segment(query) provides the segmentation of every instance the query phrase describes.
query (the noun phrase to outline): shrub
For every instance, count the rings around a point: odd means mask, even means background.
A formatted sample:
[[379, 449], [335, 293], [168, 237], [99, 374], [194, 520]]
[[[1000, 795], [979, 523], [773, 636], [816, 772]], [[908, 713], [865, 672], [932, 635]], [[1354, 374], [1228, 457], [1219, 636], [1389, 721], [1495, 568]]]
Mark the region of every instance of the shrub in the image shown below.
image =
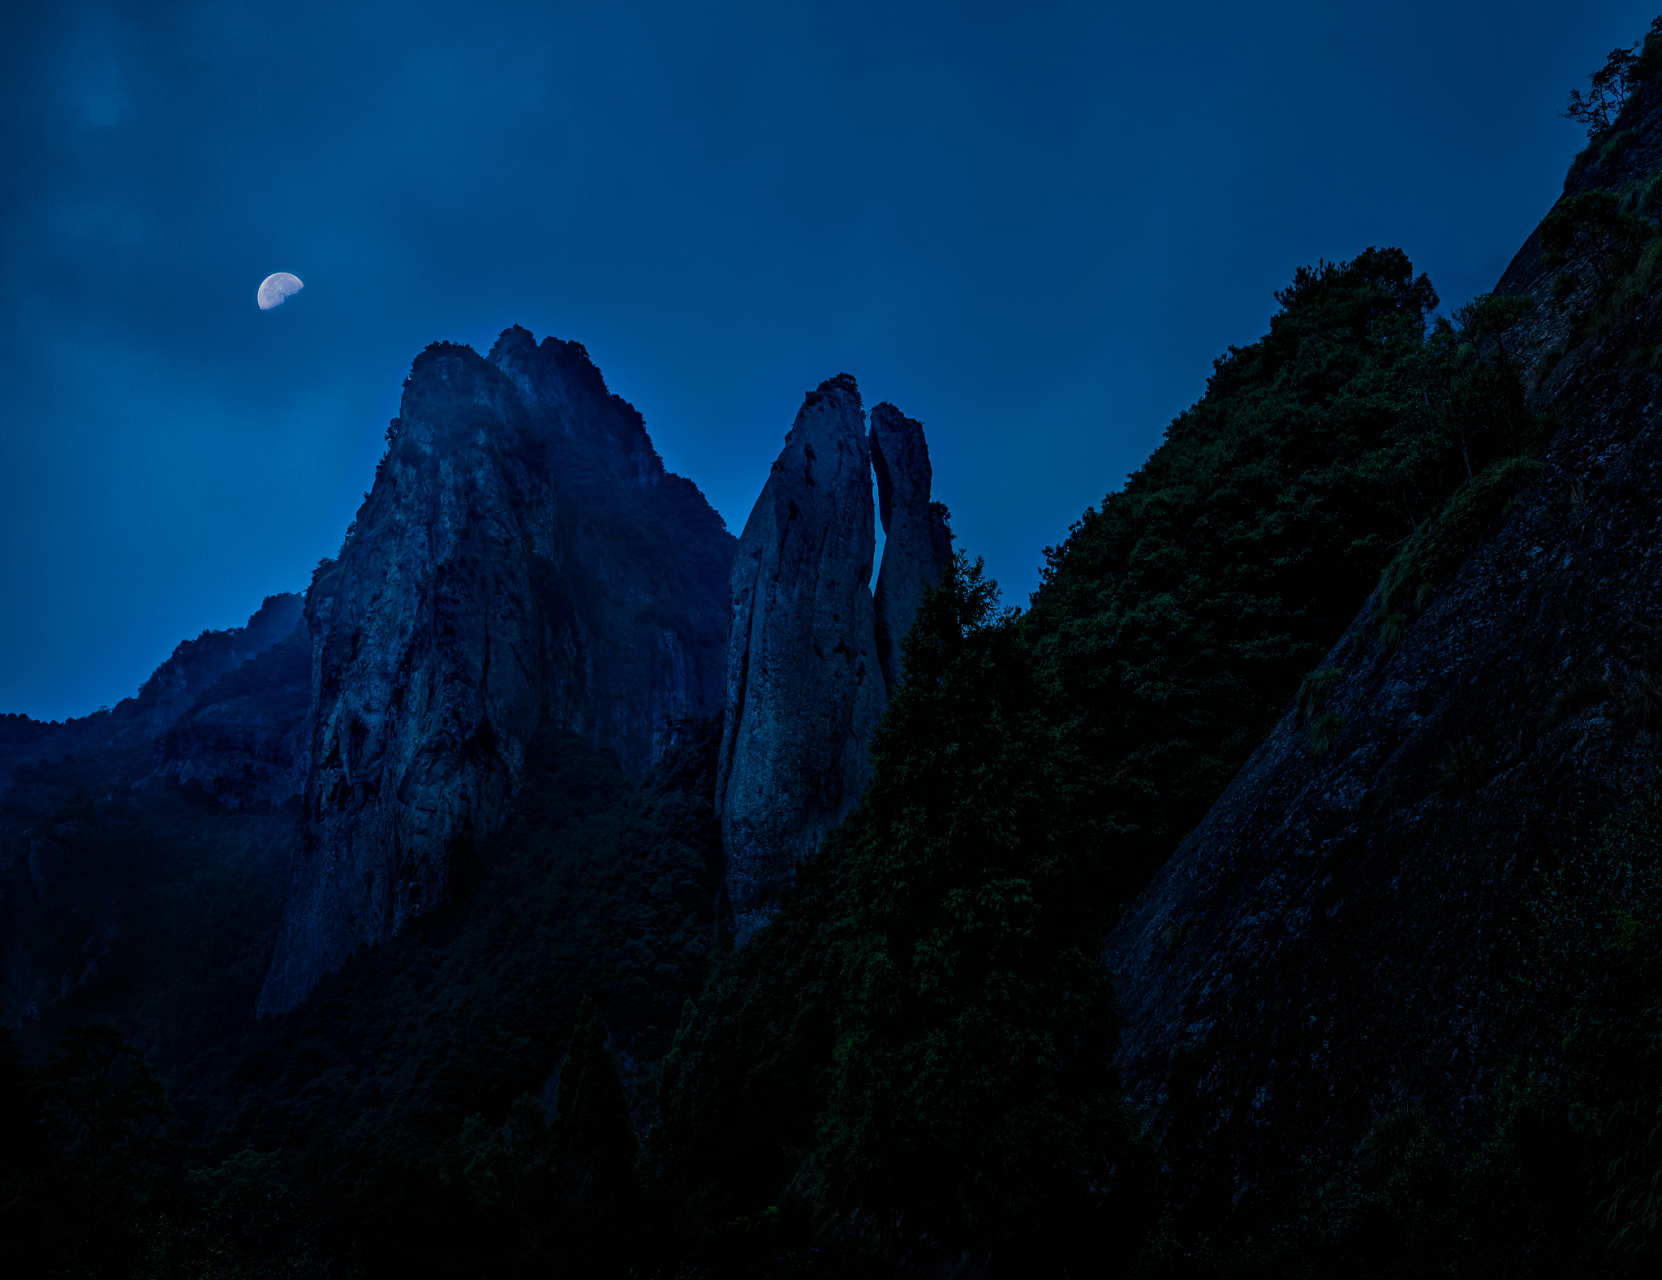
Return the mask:
[[1322, 711], [1343, 674], [1343, 667], [1319, 668], [1307, 674], [1301, 683], [1296, 698], [1296, 706], [1299, 717], [1308, 720]]
[[1318, 758], [1324, 756], [1333, 744], [1344, 721], [1342, 716], [1326, 714], [1317, 718], [1310, 726], [1309, 741], [1309, 749], [1312, 756]]
[[1602, 166], [1608, 163], [1630, 147], [1638, 138], [1637, 130], [1624, 129], [1611, 136], [1600, 148], [1597, 163]]
[[1377, 1182], [1399, 1169], [1408, 1153], [1428, 1135], [1428, 1128], [1423, 1108], [1415, 1106], [1396, 1109], [1381, 1117], [1369, 1131], [1361, 1147], [1360, 1168], [1365, 1181]]
[[1469, 556], [1494, 518], [1501, 513], [1509, 501], [1540, 473], [1541, 463], [1530, 457], [1521, 455], [1500, 460], [1458, 490], [1439, 514], [1424, 523], [1404, 546], [1383, 573], [1380, 584], [1384, 615], [1397, 615], [1408, 602], [1417, 598], [1421, 586], [1436, 587]]
[[1636, 1273], [1653, 1273], [1662, 1245], [1662, 1077], [1662, 807], [1655, 784], [1627, 796], [1596, 839], [1575, 842], [1551, 869], [1538, 868], [1518, 929], [1518, 975], [1511, 992], [1518, 1018], [1543, 1030], [1542, 1074], [1548, 1083], [1542, 1109], [1566, 1116], [1586, 1155], [1575, 1172], [1591, 1179], [1606, 1243]]
[[1487, 753], [1476, 737], [1467, 736], [1459, 739], [1448, 746], [1436, 769], [1435, 785], [1444, 796], [1457, 797], [1472, 794], [1480, 788], [1484, 780]]
[[1563, 190], [1567, 192], [1574, 184], [1578, 176], [1595, 162], [1598, 147], [1596, 142], [1591, 141], [1580, 150], [1573, 159], [1564, 179]]
[[1379, 627], [1379, 637], [1381, 645], [1387, 653], [1394, 652], [1405, 640], [1408, 628], [1408, 622], [1405, 614], [1398, 612], [1389, 613], [1381, 611], [1376, 617]]
[[1623, 722], [1628, 728], [1638, 730], [1649, 730], [1662, 725], [1662, 686], [1650, 673], [1641, 671], [1629, 678], [1624, 692], [1623, 711]]

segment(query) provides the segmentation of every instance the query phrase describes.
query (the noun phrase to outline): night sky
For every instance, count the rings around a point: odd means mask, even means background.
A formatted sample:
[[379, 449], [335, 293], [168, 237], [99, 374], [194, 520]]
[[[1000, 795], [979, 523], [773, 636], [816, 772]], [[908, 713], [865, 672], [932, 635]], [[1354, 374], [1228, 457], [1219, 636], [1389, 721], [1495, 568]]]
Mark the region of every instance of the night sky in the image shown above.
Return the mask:
[[[955, 531], [1021, 605], [1037, 582], [1042, 550], [1145, 458], [1171, 417], [1200, 395], [1214, 355], [1259, 336], [1295, 268], [1390, 243], [1406, 250], [1451, 308], [1490, 286], [1555, 197], [1584, 130], [1555, 114], [1612, 47], [1637, 40], [1658, 5], [1620, 2], [1019, 4], [361, 3], [145, 3], [10, 5], [0, 56], [0, 539], [0, 709], [59, 719], [128, 697], [181, 638], [243, 622], [269, 592], [303, 589], [318, 558], [335, 552], [367, 486], [411, 358], [435, 338], [488, 346], [509, 323], [584, 342], [614, 391], [637, 405], [667, 466], [694, 479], [738, 533], [806, 390], [841, 370], [927, 425], [938, 497], [952, 508]], [[274, 271], [293, 271], [307, 287], [275, 311], [255, 307], [255, 288]]]

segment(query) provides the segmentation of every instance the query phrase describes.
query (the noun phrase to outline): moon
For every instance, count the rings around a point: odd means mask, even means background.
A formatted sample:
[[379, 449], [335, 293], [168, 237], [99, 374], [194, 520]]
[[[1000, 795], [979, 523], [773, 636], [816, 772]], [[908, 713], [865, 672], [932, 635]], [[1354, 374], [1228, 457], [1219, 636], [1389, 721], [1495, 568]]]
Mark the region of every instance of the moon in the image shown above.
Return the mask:
[[290, 296], [300, 291], [304, 286], [302, 281], [296, 276], [287, 272], [277, 272], [266, 277], [258, 287], [256, 298], [260, 310], [269, 310], [279, 306]]

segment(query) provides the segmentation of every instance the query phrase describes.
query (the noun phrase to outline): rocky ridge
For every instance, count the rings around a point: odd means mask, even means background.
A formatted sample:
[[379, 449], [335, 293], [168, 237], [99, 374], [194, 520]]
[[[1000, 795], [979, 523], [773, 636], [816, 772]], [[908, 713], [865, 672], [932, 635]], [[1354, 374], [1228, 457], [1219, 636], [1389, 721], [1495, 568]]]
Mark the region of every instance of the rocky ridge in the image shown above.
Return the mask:
[[800, 862], [854, 803], [869, 774], [865, 747], [887, 701], [875, 654], [875, 614], [869, 585], [875, 549], [870, 460], [858, 390], [852, 378], [841, 374], [808, 394], [741, 536], [733, 567], [725, 716], [716, 794], [727, 865], [727, 887], [741, 939], [764, 921]]
[[297, 796], [305, 773], [299, 743], [309, 700], [309, 649], [297, 594], [269, 596], [247, 624], [183, 641], [134, 696], [109, 709], [59, 724], [8, 715], [0, 724], [0, 776], [10, 784], [0, 836], [0, 1021], [13, 1026], [81, 988], [104, 971], [112, 948], [128, 933], [130, 908], [168, 870], [147, 864], [141, 817], [146, 804], [162, 795], [187, 796], [210, 810], [254, 809], [257, 823], [288, 830], [293, 818], [279, 808]]
[[[1483, 541], [1415, 618], [1398, 648], [1382, 642], [1377, 592], [1320, 666], [1343, 669], [1324, 707], [1340, 724], [1326, 754], [1313, 754], [1309, 727], [1291, 707], [1231, 785], [1120, 921], [1106, 948], [1125, 1002], [1125, 1077], [1197, 1197], [1218, 1205], [1273, 1207], [1296, 1185], [1300, 1153], [1356, 1145], [1381, 1114], [1421, 1106], [1448, 1139], [1467, 1142], [1479, 1132], [1499, 1070], [1520, 1045], [1504, 1027], [1494, 997], [1512, 911], [1538, 860], [1549, 861], [1582, 812], [1607, 812], [1621, 803], [1623, 785], [1651, 775], [1656, 733], [1645, 693], [1662, 666], [1654, 620], [1662, 603], [1662, 424], [1656, 375], [1635, 358], [1662, 343], [1662, 300], [1653, 293], [1598, 325], [1589, 325], [1588, 264], [1543, 265], [1538, 234], [1530, 236], [1496, 289], [1535, 302], [1504, 343], [1525, 355], [1535, 408], [1559, 421], [1536, 479], [1492, 525]], [[1572, 177], [1568, 192], [1640, 178], [1662, 144], [1662, 92], [1639, 96], [1619, 125], [1637, 137], [1625, 153]]]

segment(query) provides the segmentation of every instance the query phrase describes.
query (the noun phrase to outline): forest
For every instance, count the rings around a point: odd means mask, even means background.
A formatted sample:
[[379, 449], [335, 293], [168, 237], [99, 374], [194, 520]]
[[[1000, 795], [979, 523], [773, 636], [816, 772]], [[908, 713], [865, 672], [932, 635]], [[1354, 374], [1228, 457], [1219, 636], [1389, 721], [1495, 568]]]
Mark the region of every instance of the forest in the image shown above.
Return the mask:
[[[906, 670], [872, 743], [873, 776], [858, 805], [806, 864], [773, 923], [735, 947], [712, 808], [719, 724], [697, 722], [645, 779], [556, 727], [539, 732], [510, 823], [476, 851], [448, 904], [378, 948], [363, 948], [290, 1013], [259, 1019], [251, 1012], [278, 924], [281, 839], [293, 807], [226, 807], [190, 784], [128, 794], [112, 784], [148, 767], [119, 739], [14, 768], [0, 810], [7, 839], [49, 830], [80, 871], [75, 892], [120, 901], [121, 934], [87, 982], [0, 1042], [0, 1228], [13, 1274], [83, 1276], [535, 1276], [1039, 1275], [1157, 1277], [1553, 1277], [1652, 1273], [1662, 1238], [1662, 794], [1648, 785], [1580, 809], [1556, 859], [1533, 868], [1505, 943], [1506, 975], [1492, 995], [1518, 1051], [1494, 1088], [1479, 1141], [1454, 1141], [1442, 1116], [1411, 1106], [1380, 1115], [1359, 1146], [1303, 1152], [1304, 1186], [1274, 1213], [1236, 1212], [1186, 1181], [1179, 1062], [1164, 1141], [1129, 1101], [1114, 1063], [1123, 1017], [1102, 948], [1110, 930], [1284, 715], [1298, 715], [1318, 760], [1343, 726], [1326, 705], [1338, 669], [1325, 660], [1369, 600], [1368, 636], [1389, 651], [1535, 479], [1558, 423], [1535, 412], [1512, 334], [1532, 300], [1487, 294], [1443, 315], [1432, 283], [1397, 248], [1295, 271], [1264, 336], [1217, 357], [1203, 397], [1175, 419], [1146, 463], [1045, 551], [1042, 583], [1025, 608], [1010, 605], [965, 548], [903, 642]], [[1648, 289], [1662, 255], [1658, 180], [1566, 199], [1541, 227], [1541, 246], [1584, 270], [1580, 342]], [[1571, 178], [1620, 150], [1619, 111], [1577, 95], [1591, 138]], [[239, 691], [292, 682], [302, 657], [279, 647], [222, 678]], [[1662, 64], [1656, 28], [1593, 92], [1638, 91]], [[34, 726], [6, 722], [0, 751], [22, 750]], [[1626, 714], [1647, 725], [1642, 689]]]

